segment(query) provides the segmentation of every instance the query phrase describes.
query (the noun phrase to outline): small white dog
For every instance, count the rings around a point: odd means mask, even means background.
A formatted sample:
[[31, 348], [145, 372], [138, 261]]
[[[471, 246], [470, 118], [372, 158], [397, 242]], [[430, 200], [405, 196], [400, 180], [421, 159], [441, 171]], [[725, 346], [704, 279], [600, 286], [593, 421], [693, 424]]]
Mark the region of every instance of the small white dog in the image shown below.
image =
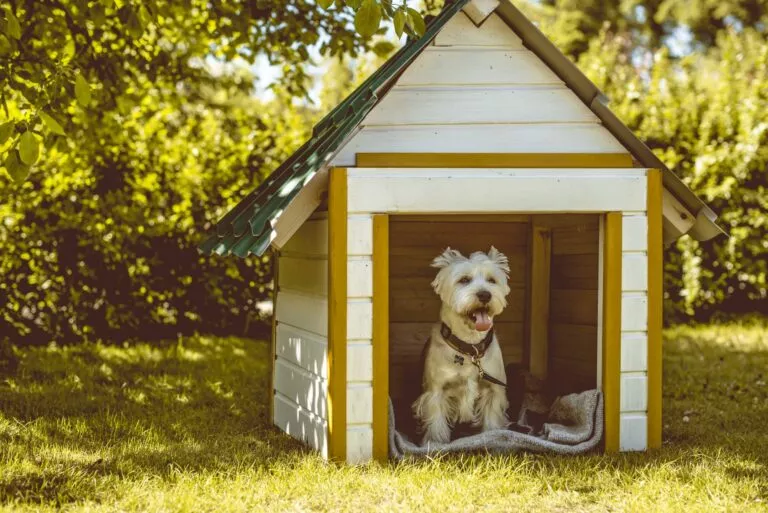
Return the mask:
[[450, 441], [452, 428], [458, 423], [471, 423], [484, 431], [506, 427], [508, 423], [506, 412], [508, 405], [505, 370], [501, 350], [493, 329], [493, 318], [506, 307], [506, 296], [511, 291], [507, 283], [509, 268], [507, 257], [492, 247], [488, 253], [476, 252], [465, 258], [460, 252], [448, 248], [432, 262], [432, 266], [440, 269], [431, 285], [442, 301], [440, 322], [433, 327], [427, 349], [423, 379], [423, 394], [413, 403], [413, 411], [423, 430], [423, 443], [433, 442], [446, 443]]

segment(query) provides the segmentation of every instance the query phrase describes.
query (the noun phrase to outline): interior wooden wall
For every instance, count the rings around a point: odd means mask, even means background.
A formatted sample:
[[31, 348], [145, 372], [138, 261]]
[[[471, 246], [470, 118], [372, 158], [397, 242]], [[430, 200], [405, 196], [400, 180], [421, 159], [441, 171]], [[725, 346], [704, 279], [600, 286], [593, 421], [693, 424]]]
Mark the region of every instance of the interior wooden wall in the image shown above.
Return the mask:
[[594, 388], [596, 383], [597, 355], [599, 215], [552, 216], [552, 246], [548, 375], [557, 393], [566, 393]]
[[492, 245], [509, 258], [511, 272], [509, 284], [512, 290], [508, 297], [508, 307], [495, 321], [495, 328], [501, 344], [505, 364], [521, 362], [524, 349], [524, 326], [526, 298], [526, 275], [529, 216], [391, 216], [390, 232], [390, 395], [395, 402], [411, 403], [421, 390], [420, 373], [420, 356], [433, 324], [439, 320], [440, 301], [430, 285], [438, 270], [431, 267], [431, 261], [449, 246], [467, 255], [475, 251], [488, 251]]

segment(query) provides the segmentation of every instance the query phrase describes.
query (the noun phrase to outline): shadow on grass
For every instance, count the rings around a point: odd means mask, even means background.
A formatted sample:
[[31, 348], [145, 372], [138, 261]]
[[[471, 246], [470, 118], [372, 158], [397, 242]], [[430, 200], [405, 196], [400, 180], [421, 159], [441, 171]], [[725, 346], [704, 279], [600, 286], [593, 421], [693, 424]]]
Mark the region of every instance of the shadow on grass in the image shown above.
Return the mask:
[[[19, 363], [0, 380], [0, 503], [12, 501], [61, 504], [84, 500], [99, 501], [113, 496], [121, 480], [174, 480], [182, 472], [211, 472], [227, 476], [240, 472], [299, 462], [308, 456], [302, 445], [277, 431], [268, 420], [268, 343], [253, 341], [199, 337], [172, 342], [115, 347], [90, 344], [68, 347], [16, 349]], [[597, 491], [596, 475], [642, 480], [650, 473], [670, 470], [680, 480], [709, 479], [701, 472], [716, 472], [724, 481], [745, 480], [768, 484], [768, 330], [691, 329], [668, 331], [664, 349], [664, 449], [646, 454], [563, 456], [525, 455], [499, 456], [476, 455], [438, 458], [439, 473], [474, 472], [479, 464], [492, 471], [494, 467], [523, 465], [527, 472], [549, 476], [575, 476], [570, 480], [547, 479], [550, 490], [563, 485], [586, 494]], [[761, 486], [756, 497], [768, 501], [768, 487]], [[418, 466], [435, 465], [434, 460], [407, 464]]]
[[61, 504], [83, 499], [98, 500], [100, 494], [96, 483], [131, 475], [166, 477], [178, 470], [226, 472], [246, 468], [257, 468], [305, 451], [300, 444], [276, 431], [267, 420], [269, 397], [267, 393], [269, 349], [267, 343], [236, 339], [212, 339], [201, 337], [181, 341], [118, 347], [89, 344], [67, 347], [17, 349], [18, 365], [0, 381], [0, 467], [0, 499]]

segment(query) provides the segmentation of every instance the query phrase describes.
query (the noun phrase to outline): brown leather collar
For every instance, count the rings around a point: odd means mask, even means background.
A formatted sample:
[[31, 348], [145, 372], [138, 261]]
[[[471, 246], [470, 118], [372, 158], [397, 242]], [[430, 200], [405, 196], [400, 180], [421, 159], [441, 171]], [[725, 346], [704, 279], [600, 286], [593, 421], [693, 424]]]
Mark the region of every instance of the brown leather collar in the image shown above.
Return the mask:
[[493, 340], [494, 331], [491, 327], [483, 340], [476, 344], [471, 344], [464, 341], [455, 336], [450, 329], [445, 323], [441, 323], [440, 334], [452, 348], [461, 353], [471, 357], [482, 358]]

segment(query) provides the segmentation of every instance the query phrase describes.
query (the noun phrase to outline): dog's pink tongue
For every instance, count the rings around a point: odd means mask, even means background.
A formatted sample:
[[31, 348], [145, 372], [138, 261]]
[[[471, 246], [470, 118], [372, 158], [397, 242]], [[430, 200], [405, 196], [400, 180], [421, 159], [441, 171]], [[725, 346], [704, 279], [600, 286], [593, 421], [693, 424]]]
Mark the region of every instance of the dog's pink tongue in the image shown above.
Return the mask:
[[492, 327], [493, 323], [488, 313], [488, 312], [480, 310], [480, 311], [475, 312], [474, 316], [475, 326], [477, 331], [487, 331]]

